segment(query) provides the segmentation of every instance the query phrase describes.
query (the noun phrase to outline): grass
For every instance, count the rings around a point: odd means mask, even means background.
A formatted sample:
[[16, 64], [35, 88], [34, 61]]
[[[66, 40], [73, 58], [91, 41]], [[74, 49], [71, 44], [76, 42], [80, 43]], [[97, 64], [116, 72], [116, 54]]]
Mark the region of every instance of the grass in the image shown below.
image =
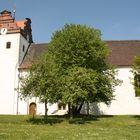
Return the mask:
[[37, 116], [34, 120], [29, 116], [12, 116], [0, 115], [0, 140], [140, 140], [140, 116], [107, 116], [95, 117], [93, 116], [80, 118], [80, 117], [70, 120], [66, 117], [62, 116], [63, 117], [48, 117], [47, 121], [44, 122], [43, 116]]

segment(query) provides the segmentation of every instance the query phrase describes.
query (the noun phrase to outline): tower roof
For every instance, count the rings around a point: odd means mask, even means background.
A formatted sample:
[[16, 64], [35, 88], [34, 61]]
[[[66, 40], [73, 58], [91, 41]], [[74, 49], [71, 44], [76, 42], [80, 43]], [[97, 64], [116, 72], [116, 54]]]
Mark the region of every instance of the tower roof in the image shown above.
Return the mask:
[[11, 12], [10, 12], [6, 10], [5, 10], [1, 12], [0, 15], [0, 24], [4, 24], [9, 22], [13, 22], [14, 19], [12, 17]]
[[11, 14], [11, 12], [6, 10], [2, 11], [0, 14], [2, 15], [7, 14]]
[[7, 28], [8, 32], [6, 33], [10, 34], [15, 33], [21, 33], [26, 39], [28, 34], [29, 37], [29, 42], [31, 43], [33, 42], [32, 37], [31, 21], [29, 18], [24, 19], [24, 20], [17, 21], [16, 22], [15, 17], [13, 17], [10, 11], [5, 10], [1, 12], [0, 15], [0, 30], [3, 28]]

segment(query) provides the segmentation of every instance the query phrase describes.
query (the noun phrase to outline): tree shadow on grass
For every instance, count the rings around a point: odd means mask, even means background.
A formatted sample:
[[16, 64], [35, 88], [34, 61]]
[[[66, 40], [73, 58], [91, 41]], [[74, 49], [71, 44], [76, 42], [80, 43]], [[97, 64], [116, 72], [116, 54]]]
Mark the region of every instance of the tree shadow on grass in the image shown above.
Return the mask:
[[88, 124], [94, 121], [98, 121], [98, 118], [96, 116], [90, 115], [81, 115], [77, 116], [72, 119], [70, 119], [68, 120], [69, 124], [84, 124], [88, 123]]
[[134, 115], [136, 116], [132, 116], [135, 118], [139, 120], [140, 120], [140, 115]]
[[81, 114], [77, 116], [76, 115], [73, 119], [69, 119], [69, 123], [72, 124], [80, 124], [91, 123], [95, 121], [100, 121], [100, 118], [106, 118], [115, 117], [112, 115], [89, 115]]
[[109, 118], [114, 116], [110, 115], [97, 115], [99, 116], [91, 115], [85, 115], [82, 114], [74, 116], [71, 120], [69, 116], [70, 115], [64, 115], [58, 116], [52, 115], [54, 116], [49, 116], [46, 118], [43, 117], [45, 116], [37, 116], [33, 118], [34, 117], [30, 117], [27, 121], [28, 123], [37, 124], [37, 125], [42, 124], [47, 124], [51, 125], [64, 122], [65, 121], [69, 123], [70, 124], [84, 124], [88, 123], [88, 124], [93, 122], [95, 121], [99, 121], [99, 119], [104, 117], [105, 118]]
[[51, 125], [63, 122], [64, 120], [60, 118], [52, 117], [48, 116], [50, 117], [44, 118], [44, 116], [38, 116], [40, 117], [36, 117], [32, 118], [34, 117], [28, 119], [27, 122], [30, 123], [39, 125], [42, 124], [50, 124]]
[[110, 118], [115, 116], [113, 115], [99, 115], [96, 117], [101, 118]]

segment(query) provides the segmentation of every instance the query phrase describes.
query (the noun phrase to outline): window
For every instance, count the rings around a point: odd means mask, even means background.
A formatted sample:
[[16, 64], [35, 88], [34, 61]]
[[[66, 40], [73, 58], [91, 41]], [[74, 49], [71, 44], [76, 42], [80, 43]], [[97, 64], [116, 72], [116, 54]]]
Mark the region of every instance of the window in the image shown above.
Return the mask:
[[6, 45], [7, 50], [8, 49], [11, 48], [11, 42], [7, 42]]
[[23, 45], [22, 50], [24, 53], [25, 49], [25, 46]]
[[62, 103], [58, 103], [58, 110], [66, 110], [66, 104]]

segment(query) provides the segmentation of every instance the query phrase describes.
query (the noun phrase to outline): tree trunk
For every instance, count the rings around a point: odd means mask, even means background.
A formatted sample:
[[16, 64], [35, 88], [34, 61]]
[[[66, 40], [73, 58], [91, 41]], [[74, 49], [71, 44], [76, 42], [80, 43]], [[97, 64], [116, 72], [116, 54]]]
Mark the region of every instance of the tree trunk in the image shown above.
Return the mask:
[[71, 104], [69, 102], [68, 104], [68, 113], [70, 117], [70, 119], [73, 119], [73, 108]]
[[73, 113], [72, 104], [70, 107], [70, 119], [73, 119]]
[[73, 114], [75, 115], [79, 115], [83, 105], [83, 103], [80, 103], [82, 104], [75, 106], [77, 107], [73, 106]]
[[89, 102], [87, 102], [87, 115], [89, 115]]
[[78, 106], [79, 105], [75, 106], [74, 106], [69, 103], [68, 104], [68, 115], [69, 113], [71, 120], [73, 117], [73, 115], [79, 115], [83, 105], [83, 103], [82, 103]]
[[45, 100], [45, 120], [47, 118], [47, 114], [48, 110], [47, 105], [47, 100]]
[[79, 115], [83, 105], [83, 104], [82, 102], [77, 110], [77, 114]]

